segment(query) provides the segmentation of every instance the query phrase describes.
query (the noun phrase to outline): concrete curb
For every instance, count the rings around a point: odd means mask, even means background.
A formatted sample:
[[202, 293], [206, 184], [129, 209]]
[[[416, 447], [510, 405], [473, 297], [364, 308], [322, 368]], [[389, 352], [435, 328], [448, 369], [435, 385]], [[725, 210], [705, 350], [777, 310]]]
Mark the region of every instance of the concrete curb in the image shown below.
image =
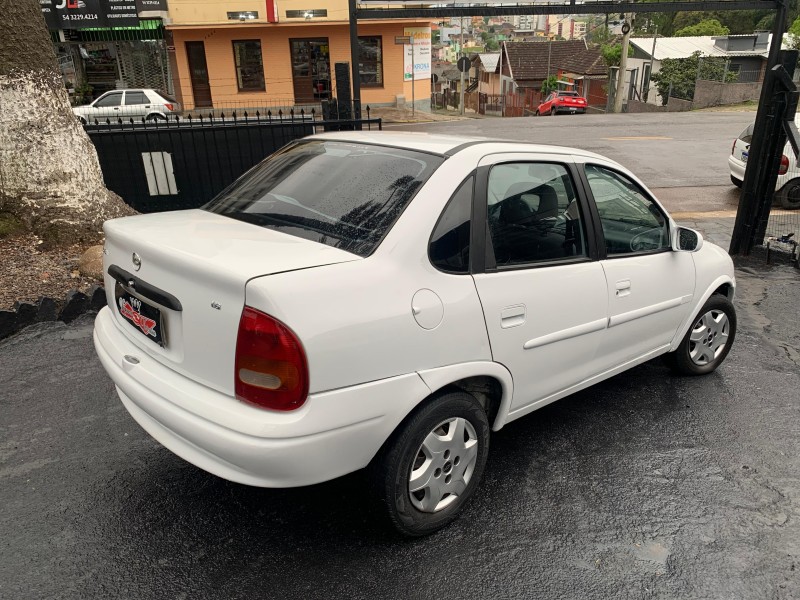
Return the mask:
[[85, 294], [77, 290], [70, 291], [62, 301], [49, 297], [40, 297], [35, 303], [23, 302], [16, 302], [11, 310], [0, 310], [0, 340], [7, 338], [28, 326], [37, 323], [51, 321], [60, 321], [68, 323], [74, 320], [79, 316], [88, 312], [96, 312], [106, 305], [106, 298], [104, 286], [94, 285]]

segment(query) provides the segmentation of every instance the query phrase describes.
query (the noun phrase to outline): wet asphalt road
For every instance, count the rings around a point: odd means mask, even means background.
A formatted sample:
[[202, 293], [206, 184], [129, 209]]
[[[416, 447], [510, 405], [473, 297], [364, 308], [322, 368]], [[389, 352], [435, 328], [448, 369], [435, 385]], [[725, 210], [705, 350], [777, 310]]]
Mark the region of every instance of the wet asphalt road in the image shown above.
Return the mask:
[[381, 526], [364, 496], [359, 474], [310, 488], [278, 491], [251, 488], [224, 481], [185, 463], [151, 440], [125, 412], [92, 350], [90, 318], [70, 325], [44, 323], [0, 344], [0, 598], [655, 598], [784, 599], [800, 597], [800, 330], [797, 315], [800, 279], [792, 268], [774, 269], [766, 280], [738, 271], [740, 331], [729, 360], [714, 374], [701, 378], [675, 378], [658, 362], [649, 363], [516, 422], [493, 436], [487, 474], [477, 496], [457, 523], [428, 539], [400, 541]]

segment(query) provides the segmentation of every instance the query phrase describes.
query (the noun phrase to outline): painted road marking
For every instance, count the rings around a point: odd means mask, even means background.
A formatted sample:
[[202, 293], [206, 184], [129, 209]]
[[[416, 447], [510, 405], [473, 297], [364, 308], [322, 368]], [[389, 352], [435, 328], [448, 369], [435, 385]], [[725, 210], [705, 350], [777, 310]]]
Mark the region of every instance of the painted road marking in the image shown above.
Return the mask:
[[671, 137], [655, 136], [621, 136], [619, 137], [612, 137], [600, 138], [604, 140], [617, 141], [642, 140], [670, 140], [675, 139]]

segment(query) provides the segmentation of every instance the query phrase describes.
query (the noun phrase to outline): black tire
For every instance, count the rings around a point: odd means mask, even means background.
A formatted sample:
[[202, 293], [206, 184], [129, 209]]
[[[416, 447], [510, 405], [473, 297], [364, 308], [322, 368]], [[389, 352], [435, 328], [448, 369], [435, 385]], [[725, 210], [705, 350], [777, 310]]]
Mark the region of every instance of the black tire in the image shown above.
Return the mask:
[[[373, 490], [394, 528], [400, 533], [409, 537], [418, 537], [430, 534], [449, 524], [456, 518], [479, 484], [484, 470], [489, 446], [490, 428], [485, 411], [472, 395], [461, 391], [449, 391], [434, 397], [414, 411], [387, 441], [369, 466], [368, 471]], [[472, 426], [477, 446], [474, 465], [469, 476], [460, 472], [470, 470], [466, 459], [461, 461], [457, 448], [427, 459], [423, 451], [423, 443], [429, 435], [442, 430], [436, 428], [462, 419]], [[446, 488], [451, 484], [451, 477], [456, 476], [468, 481], [460, 494], [452, 494], [456, 499], [446, 500], [452, 495], [441, 493], [441, 502], [450, 502], [446, 506], [434, 512], [422, 511], [416, 504], [423, 502], [418, 495], [413, 498], [410, 489], [410, 480], [413, 466], [424, 467], [417, 462], [419, 458], [432, 461], [426, 470], [438, 479], [434, 486]], [[428, 491], [424, 491], [423, 497], [428, 498]], [[462, 438], [461, 445], [467, 446]], [[451, 434], [449, 427], [445, 433]]]
[[[670, 368], [677, 373], [684, 375], [704, 375], [712, 372], [724, 361], [732, 346], [736, 335], [737, 323], [736, 313], [732, 303], [726, 296], [714, 294], [706, 302], [695, 317], [694, 321], [676, 350], [664, 356], [665, 361]], [[713, 359], [703, 362], [703, 357], [697, 357], [693, 358], [692, 353], [696, 349], [702, 352], [703, 346], [716, 352], [714, 345], [717, 336], [708, 329], [709, 340], [703, 339], [699, 347], [698, 342], [692, 340], [693, 335], [706, 334], [703, 319], [710, 314], [712, 318], [724, 315], [727, 320], [727, 338]]]
[[557, 114], [557, 112], [555, 108], [551, 108], [549, 114], [549, 116], [556, 116]]
[[732, 175], [730, 177], [731, 181], [736, 187], [741, 188], [743, 184], [743, 181], [739, 179]]
[[537, 109], [536, 108], [535, 115], [533, 115], [537, 117], [540, 116], [539, 110]]
[[165, 121], [167, 120], [166, 116], [163, 115], [158, 113], [154, 113], [147, 115], [146, 120], [146, 121], [153, 122]]
[[87, 120], [83, 117], [79, 117], [79, 121], [81, 125], [87, 125]]
[[775, 194], [782, 208], [790, 210], [800, 209], [800, 179], [796, 179], [790, 181]]

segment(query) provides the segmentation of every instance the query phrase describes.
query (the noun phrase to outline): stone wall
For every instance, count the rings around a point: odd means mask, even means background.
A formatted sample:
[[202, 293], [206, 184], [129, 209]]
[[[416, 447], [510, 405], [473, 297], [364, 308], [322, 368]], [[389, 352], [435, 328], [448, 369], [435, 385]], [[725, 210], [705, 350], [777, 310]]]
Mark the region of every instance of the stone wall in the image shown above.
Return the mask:
[[627, 105], [626, 112], [630, 113], [671, 112], [677, 112], [688, 111], [693, 108], [692, 102], [676, 98], [670, 98], [666, 106], [657, 105], [633, 100], [628, 100]]
[[718, 106], [742, 103], [748, 101], [758, 101], [761, 89], [761, 82], [746, 83], [725, 83], [714, 81], [699, 80], [696, 84], [693, 103], [692, 107], [696, 109], [714, 106]]

